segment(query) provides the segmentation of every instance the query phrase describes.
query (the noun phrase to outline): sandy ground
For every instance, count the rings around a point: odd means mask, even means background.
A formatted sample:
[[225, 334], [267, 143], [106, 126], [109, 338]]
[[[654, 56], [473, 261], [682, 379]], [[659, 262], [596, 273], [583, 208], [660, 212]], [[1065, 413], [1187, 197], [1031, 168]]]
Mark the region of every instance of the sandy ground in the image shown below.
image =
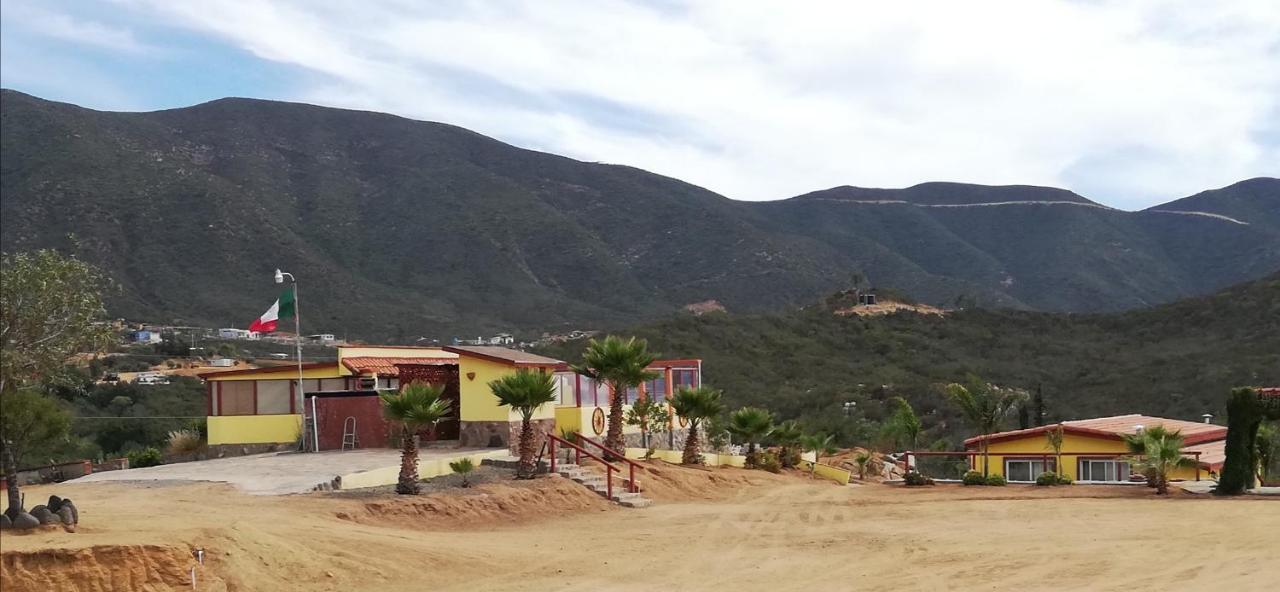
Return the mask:
[[1280, 501], [1266, 498], [1222, 499], [1184, 494], [1158, 499], [1143, 487], [987, 488], [939, 487], [914, 489], [878, 484], [842, 487], [797, 477], [731, 469], [701, 471], [660, 464], [641, 480], [657, 504], [642, 510], [619, 509], [570, 481], [551, 476], [528, 482], [489, 483], [469, 490], [409, 498], [391, 495], [356, 497], [319, 493], [284, 496], [249, 496], [225, 484], [83, 483], [29, 488], [29, 501], [55, 492], [76, 500], [83, 524], [74, 535], [57, 530], [0, 535], [0, 572], [5, 592], [28, 590], [190, 590], [191, 549], [202, 546], [209, 557], [198, 573], [198, 590], [766, 590], [1189, 590], [1265, 590], [1280, 580]]

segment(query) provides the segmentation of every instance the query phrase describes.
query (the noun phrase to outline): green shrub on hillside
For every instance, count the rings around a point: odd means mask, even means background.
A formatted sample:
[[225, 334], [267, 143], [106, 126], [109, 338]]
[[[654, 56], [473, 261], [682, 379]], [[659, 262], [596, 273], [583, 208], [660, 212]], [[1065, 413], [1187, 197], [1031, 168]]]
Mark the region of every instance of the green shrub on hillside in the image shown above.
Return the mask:
[[962, 478], [962, 483], [967, 486], [977, 486], [986, 485], [986, 479], [980, 471], [972, 470], [965, 473]]
[[149, 447], [144, 449], [131, 451], [127, 455], [129, 468], [140, 468], [156, 466], [163, 464], [163, 455], [159, 450], [153, 447]]

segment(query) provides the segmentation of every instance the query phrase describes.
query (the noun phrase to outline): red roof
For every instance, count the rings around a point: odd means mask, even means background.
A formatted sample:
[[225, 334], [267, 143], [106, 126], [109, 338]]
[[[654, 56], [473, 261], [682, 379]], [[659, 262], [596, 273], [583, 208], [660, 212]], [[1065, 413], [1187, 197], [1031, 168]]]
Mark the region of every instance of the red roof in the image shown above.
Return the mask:
[[[1136, 433], [1138, 425], [1146, 428], [1163, 425], [1166, 429], [1179, 431], [1183, 435], [1185, 445], [1189, 446], [1225, 438], [1227, 431], [1225, 426], [1188, 421], [1168, 419], [1137, 414], [1061, 422], [1064, 432], [1118, 440], [1124, 435]], [[977, 443], [985, 438], [992, 442], [1021, 438], [1044, 433], [1057, 428], [1056, 424], [1032, 428], [995, 433], [987, 436], [978, 436], [965, 440], [965, 446]]]
[[341, 361], [351, 372], [357, 375], [374, 374], [380, 376], [398, 376], [397, 364], [414, 365], [458, 365], [457, 358], [425, 357], [388, 357], [354, 356], [345, 358]]
[[1214, 471], [1219, 471], [1225, 460], [1225, 440], [1218, 440], [1190, 446], [1184, 447], [1183, 453], [1200, 452], [1200, 454], [1197, 458], [1202, 466]]

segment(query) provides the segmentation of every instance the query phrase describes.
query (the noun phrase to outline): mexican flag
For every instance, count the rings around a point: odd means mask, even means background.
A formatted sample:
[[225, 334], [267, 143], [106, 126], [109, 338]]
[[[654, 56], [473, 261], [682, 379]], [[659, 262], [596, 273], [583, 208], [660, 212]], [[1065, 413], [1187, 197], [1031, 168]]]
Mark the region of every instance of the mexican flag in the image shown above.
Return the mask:
[[250, 325], [249, 330], [261, 333], [268, 333], [276, 331], [280, 316], [289, 316], [294, 314], [295, 310], [294, 294], [292, 289], [286, 289], [275, 303], [262, 315]]

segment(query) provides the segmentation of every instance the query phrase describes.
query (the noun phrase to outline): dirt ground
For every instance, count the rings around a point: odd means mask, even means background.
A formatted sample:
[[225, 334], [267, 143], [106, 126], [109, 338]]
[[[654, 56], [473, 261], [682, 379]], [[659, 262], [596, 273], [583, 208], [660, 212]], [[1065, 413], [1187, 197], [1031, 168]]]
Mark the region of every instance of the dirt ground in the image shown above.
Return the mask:
[[1143, 487], [975, 488], [949, 486], [915, 489], [879, 484], [841, 486], [800, 477], [730, 469], [698, 470], [657, 463], [640, 480], [657, 504], [641, 511], [614, 507], [579, 485], [554, 476], [521, 483], [484, 483], [459, 496], [448, 492], [408, 498], [394, 495], [348, 496], [320, 493], [268, 497], [247, 495], [224, 483], [83, 483], [28, 488], [28, 501], [55, 493], [75, 499], [83, 523], [74, 535], [58, 530], [0, 535], [0, 576], [4, 592], [27, 590], [190, 590], [191, 551], [204, 548], [207, 562], [197, 570], [198, 590], [735, 590], [1150, 590], [1265, 590], [1280, 582], [1280, 499], [1218, 499], [1184, 494], [1158, 499]]

